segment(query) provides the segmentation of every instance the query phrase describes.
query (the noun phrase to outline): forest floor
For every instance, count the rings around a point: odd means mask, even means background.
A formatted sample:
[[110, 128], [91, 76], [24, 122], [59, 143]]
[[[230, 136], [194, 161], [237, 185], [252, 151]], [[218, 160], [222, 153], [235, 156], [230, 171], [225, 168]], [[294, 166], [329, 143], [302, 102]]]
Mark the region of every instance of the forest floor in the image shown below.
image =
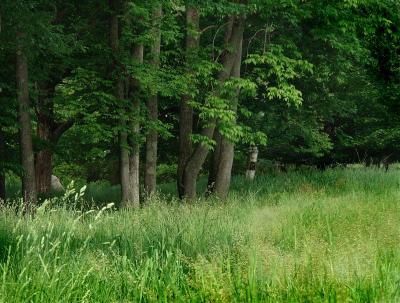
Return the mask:
[[232, 191], [228, 201], [202, 200], [196, 203], [183, 205], [168, 199], [168, 203], [162, 198], [156, 199], [138, 211], [115, 211], [111, 205], [100, 210], [84, 211], [58, 206], [61, 200], [78, 202], [85, 194], [69, 192], [69, 196], [44, 204], [38, 211], [34, 219], [26, 219], [17, 214], [14, 207], [3, 206], [0, 212], [0, 302], [255, 302], [400, 302], [400, 170], [392, 169], [387, 172], [374, 169], [335, 169], [322, 172], [314, 171], [260, 176], [251, 184], [240, 177], [234, 178]]

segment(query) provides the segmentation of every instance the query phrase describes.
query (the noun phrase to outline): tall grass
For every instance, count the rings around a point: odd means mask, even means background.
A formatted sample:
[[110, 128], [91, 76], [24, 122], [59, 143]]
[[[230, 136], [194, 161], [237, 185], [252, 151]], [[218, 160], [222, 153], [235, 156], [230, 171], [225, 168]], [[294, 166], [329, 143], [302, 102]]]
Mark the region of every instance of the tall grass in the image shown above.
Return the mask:
[[[201, 200], [196, 203], [182, 205], [178, 202], [155, 199], [138, 211], [115, 210], [111, 206], [83, 212], [66, 206], [42, 205], [34, 219], [27, 219], [18, 214], [15, 207], [3, 206], [0, 215], [0, 302], [395, 302], [400, 300], [400, 171], [394, 170], [387, 172], [362, 169], [341, 169], [323, 172], [304, 172], [263, 176], [250, 183], [239, 177], [234, 179], [233, 189], [228, 201]], [[71, 193], [72, 200], [85, 198], [83, 192], [75, 196]]]

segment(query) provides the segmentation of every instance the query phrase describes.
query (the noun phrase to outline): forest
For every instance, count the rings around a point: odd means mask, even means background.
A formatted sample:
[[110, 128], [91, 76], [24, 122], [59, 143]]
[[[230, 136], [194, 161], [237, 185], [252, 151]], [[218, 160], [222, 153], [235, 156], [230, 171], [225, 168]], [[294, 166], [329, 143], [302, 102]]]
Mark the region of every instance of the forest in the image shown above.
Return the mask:
[[400, 1], [394, 0], [203, 0], [0, 0], [0, 277], [0, 302], [342, 302], [394, 302], [400, 299], [397, 282], [400, 259], [398, 226], [400, 205]]

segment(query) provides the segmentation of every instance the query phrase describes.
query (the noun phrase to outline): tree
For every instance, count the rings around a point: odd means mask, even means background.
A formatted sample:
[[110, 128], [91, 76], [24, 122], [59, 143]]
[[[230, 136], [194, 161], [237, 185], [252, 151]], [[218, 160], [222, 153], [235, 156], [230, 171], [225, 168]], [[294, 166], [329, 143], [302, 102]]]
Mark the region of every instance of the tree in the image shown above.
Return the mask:
[[[189, 91], [181, 97], [179, 120], [179, 145], [178, 158], [177, 181], [178, 194], [181, 199], [184, 197], [185, 188], [184, 181], [184, 174], [187, 163], [192, 153], [192, 143], [191, 136], [193, 129], [193, 110], [190, 104], [193, 98], [193, 96]], [[186, 66], [188, 74], [188, 78], [193, 82], [193, 73], [192, 66], [197, 58], [197, 54], [199, 46], [200, 35], [199, 20], [199, 13], [198, 8], [188, 3], [186, 5]], [[188, 86], [189, 90], [193, 84]]]
[[[140, 206], [140, 181], [139, 177], [140, 171], [140, 113], [141, 106], [140, 99], [140, 81], [136, 78], [130, 78], [130, 92], [129, 96], [132, 104], [133, 115], [131, 125], [131, 139], [129, 143], [130, 148], [129, 161], [129, 183], [130, 189], [128, 202], [127, 206], [138, 207]], [[133, 47], [132, 57], [135, 64], [142, 65], [144, 58], [144, 45], [139, 43]]]
[[54, 152], [59, 140], [63, 134], [73, 126], [76, 117], [68, 117], [64, 121], [60, 120], [55, 111], [55, 103], [57, 86], [61, 84], [65, 77], [69, 75], [74, 68], [76, 61], [74, 54], [80, 46], [78, 39], [71, 33], [66, 30], [74, 21], [66, 21], [71, 19], [74, 20], [77, 16], [71, 11], [71, 7], [62, 3], [56, 4], [56, 12], [48, 12], [43, 7], [43, 13], [46, 13], [42, 26], [46, 26], [47, 30], [40, 39], [43, 48], [47, 48], [45, 56], [39, 48], [35, 57], [43, 62], [41, 67], [36, 67], [35, 75], [36, 98], [34, 106], [36, 111], [37, 127], [36, 129], [37, 139], [34, 145], [36, 153], [35, 164], [37, 190], [39, 194], [49, 194], [51, 187], [51, 177], [53, 169], [53, 164]]
[[[2, 126], [0, 129], [0, 200], [5, 200], [6, 198], [6, 194], [5, 181], [6, 183], [5, 174], [5, 167], [4, 169], [5, 163], [5, 145], [3, 131]], [[0, 9], [0, 34], [1, 32], [1, 20], [2, 12]]]
[[[156, 192], [157, 174], [168, 171], [168, 181], [175, 177], [172, 171], [176, 171], [177, 192], [181, 199], [195, 200], [197, 180], [208, 173], [208, 192], [224, 199], [228, 195], [231, 175], [244, 173], [250, 146], [259, 149], [259, 169], [267, 160], [282, 168], [286, 164], [317, 166], [322, 169], [330, 165], [360, 161], [377, 164], [398, 159], [400, 131], [399, 105], [399, 10], [399, 4], [393, 0], [341, 1], [239, 1], [227, 0], [181, 1], [147, 1], [119, 0], [97, 1], [3, 0], [0, 4], [1, 23], [0, 40], [0, 140], [0, 197], [4, 198], [4, 177], [14, 173], [23, 176], [25, 200], [36, 200], [32, 180], [36, 179], [37, 194], [49, 193], [52, 172], [67, 180], [77, 178], [87, 182], [108, 179], [115, 185], [121, 183], [122, 206], [139, 207], [143, 182], [146, 197]], [[8, 76], [17, 72], [17, 83]], [[16, 139], [19, 130], [21, 135], [20, 143]]]
[[[227, 197], [230, 185], [231, 178], [232, 172], [232, 168], [234, 157], [234, 142], [230, 139], [221, 134], [221, 137], [217, 144], [220, 145], [217, 149], [219, 151], [218, 160], [218, 165], [216, 169], [215, 187], [214, 189], [217, 196], [223, 199]], [[236, 54], [235, 62], [231, 72], [231, 77], [240, 78], [241, 74], [242, 54], [243, 35], [238, 43]], [[238, 106], [239, 97], [240, 89], [237, 89], [236, 95], [234, 97], [230, 106], [231, 110], [236, 114]]]
[[[158, 133], [157, 129], [158, 113], [158, 97], [157, 92], [149, 94], [150, 96], [147, 100], [147, 107], [149, 122], [153, 124], [151, 128], [150, 128], [146, 137], [146, 161], [144, 185], [147, 196], [152, 195], [156, 190], [156, 171], [157, 163]], [[157, 70], [160, 65], [161, 35], [161, 29], [160, 29], [162, 18], [162, 7], [161, 3], [157, 3], [153, 9], [152, 21], [153, 37], [151, 48], [151, 65]]]
[[37, 118], [38, 122], [37, 129], [37, 135], [40, 140], [40, 148], [36, 155], [35, 162], [35, 175], [38, 194], [48, 194], [51, 189], [51, 179], [53, 167], [53, 161], [54, 149], [60, 138], [67, 130], [73, 126], [74, 122], [72, 118], [70, 120], [63, 122], [58, 122], [55, 120], [54, 107], [52, 96], [47, 95], [39, 97], [37, 104]]
[[[121, 4], [119, 0], [110, 0], [111, 17], [110, 22], [110, 43], [113, 56], [113, 69], [116, 80], [115, 89], [115, 96], [118, 101], [124, 104], [125, 96], [125, 89], [123, 75], [121, 71], [120, 54], [121, 54], [119, 38], [120, 34], [120, 27], [118, 18], [118, 14]], [[127, 123], [125, 115], [122, 115], [119, 122], [121, 126], [121, 129], [119, 133], [120, 155], [120, 172], [121, 194], [121, 198], [123, 205], [127, 204], [131, 197], [129, 193], [130, 183], [130, 168], [129, 157]]]
[[4, 168], [5, 160], [5, 142], [3, 133], [1, 129], [0, 130], [0, 200], [4, 200], [3, 201], [6, 199], [5, 176], [5, 166]]
[[[218, 75], [218, 82], [219, 88], [221, 91], [225, 82], [231, 75], [243, 37], [244, 25], [244, 21], [243, 17], [236, 17], [232, 23], [232, 28], [227, 47], [222, 59], [222, 68]], [[196, 198], [197, 182], [198, 175], [206, 159], [209, 150], [209, 146], [203, 142], [199, 142], [194, 150], [185, 167], [184, 174], [184, 197], [189, 200], [192, 200]], [[208, 140], [212, 140], [216, 126], [217, 118], [212, 116], [207, 118], [201, 131], [202, 138]], [[222, 91], [215, 92], [217, 97]]]
[[16, 69], [17, 91], [17, 97], [19, 104], [20, 141], [21, 157], [21, 161], [23, 169], [22, 183], [23, 185], [23, 194], [26, 210], [31, 212], [31, 208], [36, 204], [37, 198], [35, 174], [34, 157], [32, 139], [32, 126], [30, 114], [31, 106], [30, 108], [28, 69], [28, 62], [25, 53], [24, 42], [25, 36], [24, 32], [18, 29], [16, 35]]

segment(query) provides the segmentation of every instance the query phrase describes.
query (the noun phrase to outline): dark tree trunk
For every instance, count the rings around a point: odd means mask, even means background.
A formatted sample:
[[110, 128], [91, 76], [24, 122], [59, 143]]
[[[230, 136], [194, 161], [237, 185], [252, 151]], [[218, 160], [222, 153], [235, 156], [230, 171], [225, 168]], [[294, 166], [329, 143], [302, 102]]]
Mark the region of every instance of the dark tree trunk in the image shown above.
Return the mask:
[[[195, 199], [196, 197], [197, 178], [200, 171], [209, 151], [209, 148], [203, 144], [199, 144], [188, 161], [184, 173], [184, 198], [191, 200]], [[242, 40], [244, 27], [244, 23], [242, 17], [234, 21], [232, 29], [232, 33], [230, 37], [227, 49], [223, 57], [222, 62], [223, 68], [217, 77], [221, 87], [230, 76], [235, 63], [239, 46]], [[217, 120], [213, 119], [207, 122], [208, 126], [202, 129], [201, 135], [209, 139], [213, 138]]]
[[126, 132], [120, 132], [119, 136], [120, 148], [120, 172], [121, 194], [121, 199], [123, 204], [127, 203], [129, 195], [128, 193], [129, 191], [129, 153], [127, 148], [128, 145], [127, 134]]
[[[115, 84], [115, 95], [117, 99], [122, 100], [125, 98], [125, 90], [123, 77], [120, 74], [118, 68], [119, 63], [117, 59], [119, 51], [119, 28], [118, 13], [120, 4], [120, 0], [109, 0], [109, 4], [111, 12], [110, 23], [110, 44], [113, 55], [113, 59], [112, 68], [115, 73], [116, 71], [117, 76]], [[123, 205], [127, 205], [129, 198], [129, 158], [128, 135], [126, 130], [127, 126], [127, 123], [122, 117], [120, 123], [122, 129], [119, 134], [120, 154], [120, 172], [121, 194], [121, 200]]]
[[37, 153], [36, 158], [36, 175], [38, 194], [48, 194], [51, 190], [51, 183], [52, 167], [53, 153], [50, 149], [46, 149]]
[[23, 170], [22, 181], [22, 189], [25, 206], [25, 210], [29, 212], [32, 211], [32, 207], [36, 204], [37, 198], [35, 175], [34, 156], [32, 142], [32, 129], [30, 113], [29, 85], [28, 82], [28, 63], [23, 48], [23, 44], [24, 34], [20, 32], [17, 32], [16, 71], [17, 93], [17, 97], [19, 105], [20, 142], [21, 162]]
[[[36, 104], [37, 126], [37, 135], [41, 142], [40, 146], [35, 146], [35, 150], [37, 151], [35, 159], [35, 168], [36, 186], [38, 194], [48, 194], [51, 190], [51, 179], [53, 167], [53, 157], [54, 151], [59, 139], [67, 130], [73, 126], [74, 121], [72, 120], [67, 121], [57, 124], [54, 113], [54, 96], [56, 87], [62, 80], [65, 75], [69, 73], [66, 69], [60, 78], [54, 77], [49, 78], [46, 82], [39, 85], [38, 96], [38, 100]], [[58, 10], [52, 24], [60, 25], [63, 18], [63, 10]]]
[[5, 201], [6, 197], [6, 193], [5, 180], [6, 182], [5, 178], [5, 175], [2, 171], [0, 174], [0, 201]]
[[[120, 154], [120, 172], [121, 194], [121, 198], [122, 204], [126, 204], [129, 199], [129, 168], [130, 170], [129, 163], [129, 152], [128, 139], [128, 135], [126, 130], [122, 130], [119, 134]], [[124, 98], [124, 85], [122, 81], [118, 80], [117, 83], [116, 93], [116, 97], [121, 100]], [[122, 129], [127, 128], [126, 121], [121, 120], [120, 122]]]
[[216, 179], [217, 178], [218, 164], [220, 160], [221, 148], [221, 143], [222, 137], [217, 128], [214, 133], [214, 135], [213, 140], [216, 142], [215, 147], [212, 154], [209, 169], [208, 180], [207, 191], [207, 195], [211, 195], [214, 192]]
[[[189, 94], [182, 96], [180, 110], [179, 150], [178, 161], [177, 180], [178, 196], [183, 199], [184, 191], [184, 170], [192, 152], [192, 143], [190, 137], [193, 130], [193, 110], [189, 104], [192, 98]], [[199, 11], [194, 7], [187, 4], [186, 11], [186, 62], [189, 74], [191, 71], [190, 67], [197, 54], [199, 46]]]
[[56, 123], [53, 111], [53, 106], [51, 101], [44, 103], [39, 103], [37, 116], [38, 116], [37, 134], [43, 145], [37, 153], [35, 160], [35, 169], [36, 183], [38, 194], [48, 194], [51, 190], [51, 177], [53, 169], [53, 161], [54, 149], [58, 142], [60, 137], [69, 129], [73, 126], [74, 122], [75, 121], [71, 120], [61, 123]]
[[51, 188], [52, 163], [53, 155], [53, 151], [51, 146], [52, 132], [54, 121], [53, 104], [49, 99], [43, 98], [45, 99], [39, 99], [37, 109], [37, 115], [38, 121], [37, 132], [38, 138], [42, 141], [40, 149], [36, 155], [35, 163], [35, 167], [36, 183], [38, 194], [45, 194], [50, 192]]
[[[157, 92], [148, 98], [147, 105], [149, 121], [153, 124], [150, 128], [146, 138], [146, 158], [145, 181], [145, 190], [147, 196], [151, 196], [156, 190], [156, 178], [157, 156], [158, 134], [157, 129], [154, 127], [158, 119], [158, 99]], [[151, 63], [158, 70], [160, 63], [161, 35], [160, 29], [162, 16], [162, 8], [161, 4], [158, 4], [153, 13], [153, 19], [154, 41], [152, 46], [151, 55], [152, 56]]]
[[6, 160], [5, 157], [5, 140], [2, 132], [0, 128], [0, 201], [3, 200], [3, 202], [6, 198], [5, 178], [5, 174], [4, 165]]

